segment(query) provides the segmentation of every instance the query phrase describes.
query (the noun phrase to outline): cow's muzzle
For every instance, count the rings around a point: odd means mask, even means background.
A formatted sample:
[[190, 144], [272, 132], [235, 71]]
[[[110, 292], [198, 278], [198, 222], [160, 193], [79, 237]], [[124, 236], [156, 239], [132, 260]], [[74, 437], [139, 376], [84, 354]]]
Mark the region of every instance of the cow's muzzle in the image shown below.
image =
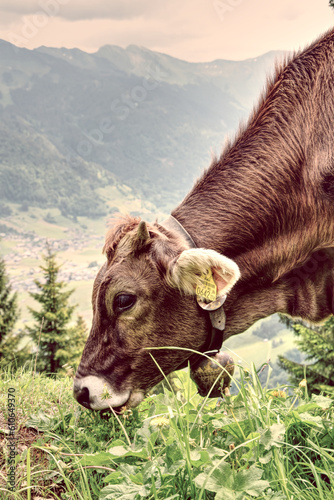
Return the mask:
[[93, 375], [82, 377], [74, 377], [73, 393], [76, 400], [83, 406], [89, 409], [96, 410], [103, 410], [112, 408], [117, 410], [123, 407], [132, 408], [138, 405], [144, 399], [144, 392], [141, 390], [124, 390], [119, 392], [112, 387], [104, 378]]

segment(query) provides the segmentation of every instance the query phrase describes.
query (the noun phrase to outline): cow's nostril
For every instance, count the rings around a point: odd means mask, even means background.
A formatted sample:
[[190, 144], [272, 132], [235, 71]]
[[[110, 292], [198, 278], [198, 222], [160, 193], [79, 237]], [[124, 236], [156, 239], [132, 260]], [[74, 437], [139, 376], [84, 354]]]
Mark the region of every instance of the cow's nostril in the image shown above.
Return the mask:
[[79, 404], [80, 404], [85, 407], [90, 409], [90, 404], [89, 389], [86, 387], [82, 387], [81, 389], [77, 390], [74, 391], [74, 395]]

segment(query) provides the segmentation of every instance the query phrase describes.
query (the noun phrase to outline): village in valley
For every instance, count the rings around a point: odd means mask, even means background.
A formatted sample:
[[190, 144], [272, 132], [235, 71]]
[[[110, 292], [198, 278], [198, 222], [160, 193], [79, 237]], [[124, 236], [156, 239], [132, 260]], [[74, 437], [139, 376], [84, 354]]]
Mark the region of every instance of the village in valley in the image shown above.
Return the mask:
[[[124, 194], [125, 187], [111, 186], [104, 193], [109, 209], [109, 215], [94, 219], [84, 216], [73, 217], [62, 214], [58, 208], [48, 208], [30, 207], [24, 211], [19, 204], [10, 204], [9, 213], [0, 215], [0, 257], [5, 261], [6, 269], [13, 291], [17, 292], [21, 309], [21, 322], [25, 323], [31, 321], [30, 307], [35, 308], [36, 304], [30, 294], [38, 291], [35, 280], [43, 281], [43, 273], [40, 266], [44, 264], [43, 255], [46, 255], [48, 246], [56, 255], [56, 262], [60, 267], [57, 280], [64, 282], [67, 286], [67, 290], [75, 290], [70, 298], [70, 302], [78, 306], [77, 311], [89, 324], [91, 320], [91, 293], [94, 279], [105, 258], [102, 252], [106, 231], [109, 224], [110, 216], [115, 212], [125, 211], [137, 215], [138, 211], [145, 214], [148, 219], [157, 212], [150, 203], [133, 195], [130, 189]], [[164, 218], [165, 214], [159, 214], [160, 218]]]
[[[86, 263], [66, 259], [66, 253], [71, 252], [81, 253], [87, 246], [88, 241], [90, 248], [96, 248], [96, 254], [101, 261], [101, 250], [103, 246], [104, 236], [96, 236], [88, 235], [79, 230], [64, 230], [68, 232], [68, 239], [55, 239], [37, 236], [31, 233], [11, 234], [9, 239], [16, 243], [11, 251], [3, 256], [10, 279], [13, 290], [19, 292], [25, 291], [30, 292], [36, 291], [36, 286], [34, 280], [39, 278], [42, 273], [40, 266], [42, 263], [42, 256], [46, 254], [47, 246], [59, 256], [58, 262], [61, 266], [59, 273], [59, 280], [69, 283], [77, 281], [85, 281], [94, 279], [100, 265], [97, 260], [93, 260]], [[0, 238], [5, 239], [7, 235], [1, 232]]]

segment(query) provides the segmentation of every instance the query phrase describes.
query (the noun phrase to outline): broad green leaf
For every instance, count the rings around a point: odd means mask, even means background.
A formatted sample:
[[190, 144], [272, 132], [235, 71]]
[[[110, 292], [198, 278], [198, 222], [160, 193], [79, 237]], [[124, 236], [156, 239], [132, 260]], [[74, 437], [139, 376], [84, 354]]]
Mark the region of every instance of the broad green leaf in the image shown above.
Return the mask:
[[248, 469], [236, 471], [231, 471], [231, 467], [228, 463], [224, 462], [209, 476], [208, 473], [200, 473], [195, 479], [195, 484], [199, 487], [217, 493], [215, 499], [218, 500], [242, 500], [245, 498], [245, 494], [256, 497], [263, 493], [270, 485], [268, 481], [261, 479], [263, 472], [262, 470], [253, 465]]
[[256, 465], [252, 465], [249, 469], [245, 470], [238, 471], [235, 475], [234, 484], [234, 490], [247, 493], [252, 496], [257, 496], [261, 494], [265, 489], [269, 487], [269, 482], [261, 479], [264, 471], [256, 467]]
[[34, 428], [41, 431], [51, 431], [58, 427], [61, 423], [58, 418], [52, 417], [48, 415], [47, 415], [41, 410], [39, 410], [37, 414], [35, 414], [31, 415], [26, 424], [26, 427], [30, 428]]
[[173, 476], [174, 477], [177, 472], [180, 471], [184, 471], [186, 464], [186, 463], [185, 459], [175, 461], [172, 465], [168, 466], [166, 465], [162, 468], [160, 468], [160, 474], [165, 477], [169, 476]]
[[117, 446], [109, 449], [108, 452], [114, 459], [124, 457], [134, 457], [146, 459], [147, 457], [147, 453], [145, 449], [133, 450], [129, 447], [125, 446]]
[[[232, 418], [225, 416], [224, 420], [219, 420], [216, 418], [210, 417], [211, 423], [214, 428], [219, 429], [223, 429], [228, 425], [234, 424], [235, 422]], [[209, 419], [207, 420], [204, 415], [203, 418], [203, 422], [209, 421]]]
[[167, 466], [171, 465], [177, 461], [181, 460], [185, 457], [184, 456], [177, 442], [173, 441], [175, 442], [171, 444], [167, 446], [166, 446], [165, 450], [166, 456], [166, 464]]
[[210, 455], [209, 455], [208, 451], [201, 449], [195, 449], [197, 450], [192, 450], [190, 453], [191, 464], [196, 467], [200, 467], [202, 465], [211, 463]]
[[134, 500], [135, 496], [139, 494], [141, 498], [145, 498], [149, 492], [148, 488], [134, 484], [127, 484], [121, 483], [123, 484], [116, 484], [110, 485], [102, 489], [99, 496], [99, 500], [113, 500], [121, 498], [123, 500]]
[[245, 500], [244, 493], [241, 494], [244, 496], [240, 497], [238, 496], [240, 495], [232, 490], [222, 487], [218, 492], [215, 497], [215, 500]]
[[202, 489], [203, 485], [205, 489], [214, 492], [218, 492], [222, 485], [227, 484], [232, 486], [233, 482], [232, 476], [231, 467], [229, 463], [223, 461], [213, 472], [209, 477], [210, 471], [199, 474], [195, 479], [195, 484]]
[[113, 472], [104, 478], [104, 482], [114, 484], [119, 484], [121, 481], [122, 483], [123, 475], [119, 470]]
[[82, 464], [86, 466], [89, 465], [109, 465], [120, 459], [131, 457], [143, 459], [147, 459], [147, 452], [145, 449], [133, 450], [128, 446], [124, 444], [125, 445], [116, 445], [111, 448], [106, 452], [102, 452], [94, 454], [85, 454], [80, 460]]
[[260, 463], [265, 464], [269, 463], [272, 459], [272, 453], [270, 450], [269, 452], [265, 454], [260, 457], [259, 456], [259, 461]]
[[198, 423], [198, 418], [196, 413], [192, 412], [189, 412], [189, 413], [187, 417], [187, 421], [190, 423], [194, 423], [196, 420]]
[[110, 484], [101, 490], [99, 500], [112, 500], [120, 498], [128, 500], [132, 500], [137, 497], [142, 498], [146, 498], [149, 493], [151, 485], [151, 478], [144, 482], [144, 477], [146, 470], [145, 466], [135, 466], [124, 463], [120, 465], [116, 473], [110, 474], [108, 477]]
[[227, 451], [224, 450], [224, 449], [212, 446], [209, 446], [207, 449], [207, 451], [212, 459], [213, 457], [217, 456], [218, 457], [225, 457], [223, 456], [227, 455]]
[[127, 444], [120, 440], [116, 440], [111, 448], [108, 449], [108, 453], [114, 458], [127, 457], [133, 457], [146, 459], [147, 457], [147, 451], [143, 448], [137, 449], [135, 450]]
[[313, 394], [312, 397], [312, 401], [314, 401], [320, 408], [327, 409], [333, 404], [333, 399], [321, 395], [317, 395]]
[[319, 416], [315, 416], [307, 412], [305, 412], [299, 414], [300, 419], [304, 422], [312, 424], [322, 424], [322, 418]]
[[132, 482], [138, 485], [143, 485], [144, 480], [143, 475], [141, 472], [138, 472], [138, 473], [134, 475], [132, 473], [129, 477]]
[[89, 454], [84, 454], [84, 455], [80, 460], [81, 464], [84, 466], [109, 466], [114, 463], [114, 462], [111, 455], [107, 452], [99, 452], [101, 453]]
[[308, 402], [308, 403], [301, 405], [296, 408], [296, 410], [299, 414], [302, 413], [306, 412], [319, 408], [319, 405], [315, 402]]
[[265, 450], [269, 450], [272, 446], [280, 446], [282, 443], [282, 438], [284, 437], [285, 431], [285, 425], [283, 424], [274, 424], [267, 429], [265, 431], [262, 435], [259, 441], [260, 444], [264, 446]]
[[175, 377], [174, 379], [173, 377], [173, 383], [175, 387], [179, 390], [183, 391], [184, 389], [184, 382], [182, 382], [179, 378]]

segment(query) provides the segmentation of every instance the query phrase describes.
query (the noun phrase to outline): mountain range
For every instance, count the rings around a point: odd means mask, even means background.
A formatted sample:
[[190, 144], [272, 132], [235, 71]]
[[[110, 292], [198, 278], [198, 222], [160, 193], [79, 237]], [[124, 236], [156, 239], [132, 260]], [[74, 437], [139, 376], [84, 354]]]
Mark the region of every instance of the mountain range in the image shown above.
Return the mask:
[[217, 60], [212, 62], [190, 63], [133, 44], [125, 49], [112, 45], [103, 46], [94, 54], [75, 49], [41, 47], [33, 50], [18, 47], [0, 40], [0, 213], [10, 201], [24, 206], [59, 207], [63, 214], [97, 217], [106, 213], [105, 203], [98, 193], [99, 188], [111, 185], [127, 185], [140, 196], [167, 210], [171, 209], [187, 192], [198, 175], [210, 164], [212, 153], [219, 154], [225, 137], [234, 133], [241, 118], [245, 119], [265, 84], [265, 77], [273, 66], [275, 58], [283, 56], [281, 52], [269, 52], [257, 58], [240, 61]]

